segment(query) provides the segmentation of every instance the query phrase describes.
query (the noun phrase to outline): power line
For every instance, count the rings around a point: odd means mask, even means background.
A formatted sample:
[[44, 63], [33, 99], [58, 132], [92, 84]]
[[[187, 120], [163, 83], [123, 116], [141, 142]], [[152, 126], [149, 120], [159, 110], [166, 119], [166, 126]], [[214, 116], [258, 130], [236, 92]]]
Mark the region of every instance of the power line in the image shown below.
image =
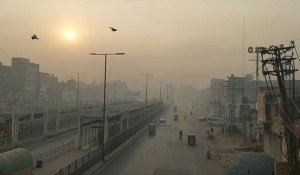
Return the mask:
[[[282, 117], [284, 121], [284, 131], [287, 148], [288, 155], [287, 157], [289, 165], [289, 174], [292, 175], [300, 174], [299, 169], [299, 163], [297, 153], [297, 137], [294, 130], [295, 110], [296, 105], [293, 99], [295, 96], [295, 72], [296, 72], [294, 60], [293, 54], [295, 49], [294, 42], [292, 41], [289, 47], [284, 47], [283, 45], [277, 46], [273, 46], [273, 45], [268, 48], [260, 47], [257, 53], [261, 53], [262, 57], [262, 70], [267, 86], [269, 92], [275, 105], [277, 111]], [[281, 102], [280, 105], [277, 99], [278, 93], [275, 93], [274, 87], [271, 79], [271, 75], [276, 77], [277, 79], [279, 89], [281, 98]], [[286, 80], [289, 84], [289, 89], [287, 89], [286, 84]], [[268, 57], [264, 59], [263, 55], [268, 55]], [[273, 68], [269, 71], [268, 67]], [[270, 82], [271, 90], [268, 82]], [[269, 80], [266, 79], [268, 75]], [[287, 77], [287, 80], [284, 79]]]

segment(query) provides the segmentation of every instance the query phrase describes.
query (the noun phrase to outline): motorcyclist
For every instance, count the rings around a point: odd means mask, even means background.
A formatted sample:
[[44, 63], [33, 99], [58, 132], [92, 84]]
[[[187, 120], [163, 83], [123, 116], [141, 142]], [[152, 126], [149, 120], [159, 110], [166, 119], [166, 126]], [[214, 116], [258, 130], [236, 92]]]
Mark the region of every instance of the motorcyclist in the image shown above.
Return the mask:
[[211, 151], [210, 146], [207, 146], [207, 150], [206, 155], [209, 160], [211, 157]]
[[182, 140], [183, 132], [181, 129], [179, 132], [179, 139]]

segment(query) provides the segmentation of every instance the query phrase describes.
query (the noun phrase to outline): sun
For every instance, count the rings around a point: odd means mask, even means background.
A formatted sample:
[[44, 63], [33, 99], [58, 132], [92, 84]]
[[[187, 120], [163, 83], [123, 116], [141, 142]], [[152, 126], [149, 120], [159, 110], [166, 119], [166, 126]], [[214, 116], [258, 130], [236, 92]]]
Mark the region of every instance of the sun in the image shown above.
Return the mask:
[[62, 31], [64, 32], [62, 33], [64, 38], [69, 41], [72, 41], [76, 39], [76, 32], [72, 30], [64, 30], [66, 31]]

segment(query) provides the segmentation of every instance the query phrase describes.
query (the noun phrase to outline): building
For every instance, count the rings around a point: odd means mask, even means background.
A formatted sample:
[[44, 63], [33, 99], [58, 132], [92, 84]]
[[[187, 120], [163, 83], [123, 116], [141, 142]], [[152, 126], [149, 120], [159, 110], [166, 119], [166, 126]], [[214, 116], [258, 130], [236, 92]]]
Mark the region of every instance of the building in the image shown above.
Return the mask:
[[53, 104], [59, 104], [62, 100], [62, 92], [61, 87], [58, 81], [58, 77], [54, 76], [56, 75], [50, 74], [49, 79], [47, 90], [48, 96], [48, 103]]
[[39, 100], [43, 102], [49, 101], [48, 100], [48, 87], [49, 83], [50, 75], [47, 73], [40, 72], [39, 75], [39, 89], [40, 87], [39, 94]]
[[29, 59], [23, 58], [12, 58], [11, 72], [12, 76], [12, 88], [14, 96], [14, 102], [18, 104], [26, 102], [33, 102], [33, 101], [38, 99], [39, 95], [39, 65], [34, 63], [30, 63]]
[[62, 91], [62, 97], [63, 103], [72, 104], [76, 104], [77, 94], [77, 90], [76, 81], [74, 80], [68, 80], [65, 82], [61, 82], [59, 83], [61, 87], [60, 87]]
[[222, 100], [223, 96], [223, 89], [224, 79], [211, 79], [210, 85], [211, 93], [212, 96], [211, 97], [212, 101], [210, 102], [215, 103], [221, 103], [223, 99]]
[[268, 154], [276, 161], [287, 161], [282, 153], [286, 154], [286, 150], [285, 141], [283, 138], [284, 129], [283, 124], [283, 120], [279, 113], [277, 109], [277, 107], [273, 102], [273, 98], [277, 98], [279, 102], [281, 97], [280, 92], [278, 88], [279, 87], [275, 88], [275, 97], [272, 97], [272, 93], [271, 95], [268, 90], [265, 86], [264, 88], [260, 88], [260, 90], [258, 94], [258, 100], [257, 105], [258, 103], [258, 121], [259, 121], [263, 123], [263, 135], [264, 151]]
[[0, 61], [0, 107], [3, 106], [7, 106], [8, 104], [12, 102], [12, 98], [11, 83], [11, 68], [12, 67], [8, 66], [3, 65]]
[[[130, 93], [130, 91], [127, 85], [127, 82], [125, 82], [118, 80], [114, 80], [116, 81], [107, 82], [106, 86], [107, 88], [107, 92], [106, 90], [107, 100], [109, 101], [126, 100], [130, 98], [131, 98], [129, 91]], [[103, 86], [102, 84], [101, 86]]]

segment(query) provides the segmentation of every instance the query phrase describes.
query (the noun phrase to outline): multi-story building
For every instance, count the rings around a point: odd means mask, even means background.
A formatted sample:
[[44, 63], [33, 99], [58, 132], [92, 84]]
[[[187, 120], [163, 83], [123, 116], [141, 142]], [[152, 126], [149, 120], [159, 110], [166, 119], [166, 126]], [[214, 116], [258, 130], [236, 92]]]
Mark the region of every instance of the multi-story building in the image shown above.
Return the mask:
[[[129, 93], [130, 90], [129, 89], [126, 82], [120, 81], [121, 80], [117, 80], [115, 81], [107, 82], [107, 92], [106, 90], [107, 95], [107, 99], [112, 101], [119, 100], [125, 100], [131, 97]], [[102, 84], [101, 86], [103, 86]]]
[[61, 90], [58, 80], [58, 77], [57, 77], [52, 74], [49, 76], [48, 89], [47, 87], [48, 93], [48, 102], [52, 104], [57, 104], [61, 102], [62, 101], [62, 97]]
[[11, 67], [9, 66], [2, 65], [1, 61], [0, 64], [0, 106], [7, 105], [10, 101], [11, 103], [12, 98], [11, 83]]
[[39, 75], [39, 89], [40, 87], [39, 94], [39, 99], [40, 101], [44, 102], [48, 101], [48, 88], [50, 75], [47, 73], [40, 72]]
[[218, 103], [222, 102], [223, 94], [224, 87], [223, 89], [224, 79], [211, 79], [210, 86], [211, 92], [212, 98], [211, 96], [212, 101], [210, 102], [214, 103]]
[[30, 63], [29, 59], [23, 58], [12, 58], [11, 72], [12, 74], [12, 87], [13, 93], [15, 97], [14, 98], [16, 103], [31, 102], [37, 99], [38, 99], [39, 93], [39, 65], [34, 63]]

